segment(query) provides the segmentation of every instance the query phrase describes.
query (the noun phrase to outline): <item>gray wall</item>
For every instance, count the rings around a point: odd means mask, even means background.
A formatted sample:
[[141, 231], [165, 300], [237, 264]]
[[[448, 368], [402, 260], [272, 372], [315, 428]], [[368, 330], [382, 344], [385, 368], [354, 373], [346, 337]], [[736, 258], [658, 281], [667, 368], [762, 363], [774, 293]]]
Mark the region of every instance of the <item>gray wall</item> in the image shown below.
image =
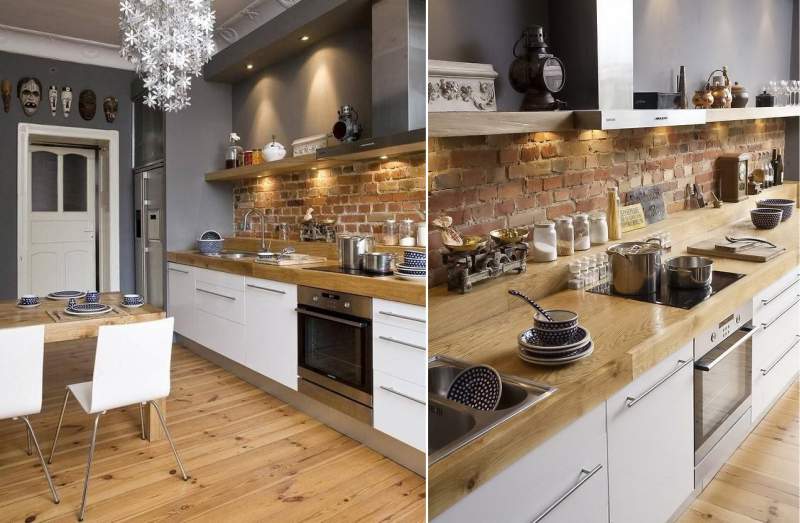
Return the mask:
[[792, 52], [793, 0], [634, 0], [634, 91], [662, 91], [673, 89], [680, 64], [687, 67], [687, 86], [690, 91], [701, 88], [712, 70], [727, 65], [732, 82], [737, 81], [751, 92], [750, 107], [755, 105], [754, 97], [764, 83], [770, 80], [789, 79]]
[[[17, 293], [17, 159], [17, 129], [19, 123], [29, 123], [99, 129], [119, 131], [120, 161], [119, 169], [120, 177], [120, 285], [123, 290], [134, 290], [133, 239], [133, 198], [131, 138], [132, 118], [129, 92], [133, 73], [129, 71], [52, 60], [0, 52], [0, 78], [11, 80], [13, 85], [11, 108], [8, 114], [0, 112], [0, 157], [3, 161], [0, 165], [0, 224], [0, 245], [5, 246], [0, 252], [0, 298], [14, 298]], [[25, 116], [16, 97], [16, 85], [18, 78], [32, 75], [41, 81], [44, 93], [43, 104], [32, 117]], [[56, 85], [60, 88], [66, 85], [72, 87], [75, 99], [70, 117], [64, 120], [60, 110], [55, 117], [51, 116], [47, 103], [47, 90], [50, 85]], [[99, 106], [94, 119], [87, 122], [78, 114], [78, 92], [88, 88], [96, 92]], [[102, 110], [102, 99], [110, 94], [120, 100], [117, 119], [112, 124], [106, 123]]]
[[495, 83], [499, 111], [518, 111], [523, 95], [513, 90], [508, 81], [508, 71], [513, 58], [512, 47], [528, 25], [541, 25], [545, 27], [545, 35], [548, 36], [548, 1], [541, 0], [429, 0], [428, 5], [428, 55], [430, 59], [492, 64], [499, 75]]
[[329, 132], [337, 118], [337, 109], [344, 104], [354, 105], [359, 114], [360, 122], [366, 125], [364, 136], [370, 136], [371, 102], [371, 29], [359, 23], [353, 30], [332, 35], [300, 54], [282, 61], [261, 71], [254, 72], [252, 78], [233, 85], [233, 130], [242, 137], [241, 145], [247, 149], [261, 148], [271, 140], [272, 135], [289, 150], [292, 141], [300, 137]]
[[195, 80], [192, 85], [192, 106], [176, 113], [166, 113], [166, 146], [167, 250], [195, 249], [195, 240], [204, 230], [213, 229], [224, 235], [232, 233], [233, 215], [233, 202], [231, 185], [227, 183], [209, 183], [204, 180], [204, 174], [209, 171], [224, 168], [224, 157], [228, 136], [231, 131], [231, 85]]

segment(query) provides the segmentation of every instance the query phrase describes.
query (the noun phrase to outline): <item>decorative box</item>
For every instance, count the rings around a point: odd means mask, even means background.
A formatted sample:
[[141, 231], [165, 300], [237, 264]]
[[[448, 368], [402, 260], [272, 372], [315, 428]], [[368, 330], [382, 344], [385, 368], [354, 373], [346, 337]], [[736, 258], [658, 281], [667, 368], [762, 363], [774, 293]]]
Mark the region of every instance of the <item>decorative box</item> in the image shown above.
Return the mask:
[[494, 79], [499, 75], [490, 64], [428, 60], [428, 112], [475, 111], [497, 111]]
[[320, 148], [325, 148], [327, 144], [327, 134], [319, 134], [317, 135], [309, 136], [297, 139], [292, 142], [293, 155], [294, 157], [312, 155]]

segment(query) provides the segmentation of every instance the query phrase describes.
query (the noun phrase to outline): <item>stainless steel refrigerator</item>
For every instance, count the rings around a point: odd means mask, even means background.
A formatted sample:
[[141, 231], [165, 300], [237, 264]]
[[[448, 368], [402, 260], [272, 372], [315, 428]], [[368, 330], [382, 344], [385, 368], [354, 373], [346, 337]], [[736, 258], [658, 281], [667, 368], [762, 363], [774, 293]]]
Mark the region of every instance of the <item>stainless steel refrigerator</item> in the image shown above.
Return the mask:
[[165, 205], [165, 191], [164, 164], [162, 162], [134, 170], [135, 226], [135, 260], [137, 293], [143, 296], [145, 302], [158, 307], [164, 307], [164, 270], [165, 260], [164, 251], [166, 226], [164, 209]]

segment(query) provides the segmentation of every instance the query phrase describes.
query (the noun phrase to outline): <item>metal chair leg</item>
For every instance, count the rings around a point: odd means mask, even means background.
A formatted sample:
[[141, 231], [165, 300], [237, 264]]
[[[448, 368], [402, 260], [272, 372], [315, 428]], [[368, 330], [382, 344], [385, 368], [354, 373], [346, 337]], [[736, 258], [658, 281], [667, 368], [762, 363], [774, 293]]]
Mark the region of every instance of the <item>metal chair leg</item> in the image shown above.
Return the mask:
[[171, 436], [162, 413], [158, 405], [155, 401], [150, 401], [150, 404], [155, 408], [159, 418], [160, 422], [170, 444], [177, 463], [182, 475], [183, 480], [186, 481], [191, 477], [186, 473]]
[[83, 521], [85, 513], [87, 496], [93, 458], [99, 421], [100, 417], [102, 413], [98, 413], [95, 417], [90, 446], [86, 470], [84, 485], [80, 510], [78, 517], [78, 521]]
[[54, 457], [56, 446], [60, 432], [64, 416], [67, 403], [70, 393], [69, 388], [67, 388], [59, 419], [56, 431], [51, 450], [51, 453], [48, 459], [48, 463], [51, 464]]
[[139, 403], [139, 410], [141, 426], [141, 438], [142, 440], [146, 440], [145, 428], [144, 415], [144, 405], [143, 403]]
[[28, 433], [29, 441], [32, 441], [40, 460], [41, 465], [55, 504], [60, 503], [60, 499], [54, 485], [39, 445], [30, 422], [27, 416], [22, 416], [21, 418], [26, 425]]
[[29, 457], [30, 455], [31, 457], [32, 453], [31, 434], [30, 429], [29, 430], [26, 424], [26, 439], [27, 441], [26, 452]]

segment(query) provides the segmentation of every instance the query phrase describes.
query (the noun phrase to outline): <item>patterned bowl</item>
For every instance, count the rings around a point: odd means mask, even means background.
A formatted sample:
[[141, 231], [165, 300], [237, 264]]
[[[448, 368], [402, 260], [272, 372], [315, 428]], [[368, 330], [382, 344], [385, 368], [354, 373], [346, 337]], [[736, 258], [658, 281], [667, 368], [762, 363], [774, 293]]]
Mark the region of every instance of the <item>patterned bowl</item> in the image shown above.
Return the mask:
[[537, 331], [548, 330], [559, 330], [569, 328], [576, 328], [578, 324], [578, 314], [571, 311], [553, 309], [555, 310], [547, 310], [553, 321], [549, 321], [538, 312], [534, 315], [534, 326]]
[[222, 251], [223, 247], [224, 241], [220, 239], [198, 239], [197, 244], [199, 251], [203, 254], [217, 254]]
[[218, 240], [222, 239], [222, 236], [217, 232], [213, 230], [206, 230], [200, 237], [201, 240]]
[[406, 260], [413, 259], [420, 259], [424, 260], [426, 257], [426, 253], [421, 251], [408, 250], [404, 250], [404, 257]]
[[572, 341], [578, 329], [578, 324], [574, 326], [561, 329], [551, 330], [534, 328], [537, 336], [545, 345], [558, 346], [563, 345]]
[[795, 205], [795, 201], [787, 199], [766, 199], [755, 202], [758, 208], [769, 208], [783, 210], [783, 215], [781, 221], [787, 221], [792, 215], [793, 209]]
[[782, 219], [783, 211], [779, 209], [767, 208], [751, 209], [751, 220], [754, 226], [758, 229], [773, 229], [778, 226]]
[[426, 268], [426, 259], [418, 259], [420, 260], [414, 259], [404, 258], [402, 265], [409, 267], [422, 269]]
[[19, 305], [27, 306], [31, 306], [40, 303], [38, 296], [30, 294], [26, 294], [21, 296], [18, 301]]

